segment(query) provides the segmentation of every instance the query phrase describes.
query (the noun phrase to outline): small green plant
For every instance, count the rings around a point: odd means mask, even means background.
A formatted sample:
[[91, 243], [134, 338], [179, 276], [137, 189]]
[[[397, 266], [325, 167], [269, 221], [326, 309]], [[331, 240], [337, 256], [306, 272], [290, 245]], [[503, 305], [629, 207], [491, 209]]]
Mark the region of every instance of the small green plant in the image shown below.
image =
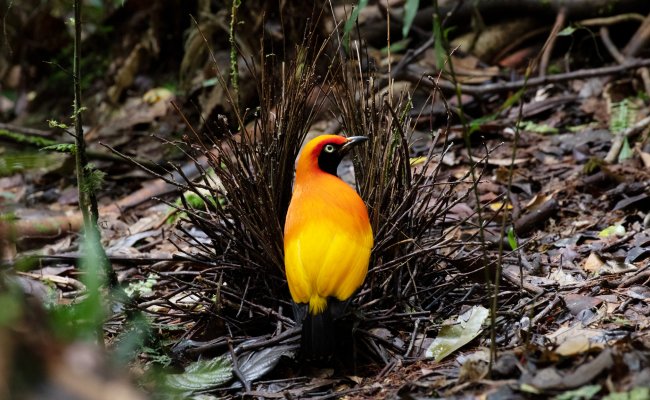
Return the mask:
[[81, 189], [86, 193], [95, 193], [100, 190], [103, 184], [106, 173], [102, 171], [97, 169], [92, 163], [88, 163], [84, 168], [86, 176], [86, 178]]
[[[634, 123], [637, 117], [638, 112], [631, 99], [626, 98], [621, 101], [610, 104], [610, 117], [609, 128], [612, 134], [620, 135]], [[623, 138], [623, 144], [618, 157], [619, 162], [630, 158], [634, 155], [627, 136]]]
[[94, 231], [90, 230], [86, 232], [82, 246], [84, 254], [79, 263], [79, 268], [83, 274], [81, 280], [86, 288], [85, 296], [69, 305], [61, 305], [53, 308], [51, 313], [52, 325], [59, 337], [68, 340], [98, 340], [98, 333], [102, 333], [102, 327], [106, 313], [101, 291], [105, 281], [105, 275], [102, 265], [103, 249], [98, 245], [99, 241]]
[[522, 121], [519, 125], [519, 129], [530, 132], [538, 133], [543, 134], [554, 134], [558, 133], [558, 129], [545, 124], [539, 124], [532, 121]]
[[9, 131], [4, 129], [0, 129], [0, 138], [6, 138], [13, 142], [21, 144], [27, 144], [33, 146], [40, 147], [53, 145], [57, 144], [55, 141], [48, 139], [36, 136], [30, 136], [17, 133]]
[[[435, 11], [433, 18], [433, 25], [434, 47], [434, 52], [436, 63], [436, 67], [440, 70], [442, 70], [444, 66], [447, 59], [448, 55], [445, 44], [447, 40], [442, 24], [439, 13]], [[434, 5], [437, 10], [437, 0]]]
[[357, 22], [360, 11], [367, 6], [369, 0], [359, 0], [358, 5], [354, 6], [350, 15], [344, 26], [342, 40], [343, 45], [346, 53], [350, 53], [350, 34], [352, 30]]
[[61, 153], [70, 154], [74, 155], [76, 152], [76, 146], [75, 144], [67, 143], [59, 143], [61, 144], [56, 144], [50, 145], [43, 147], [40, 149], [41, 151], [56, 152]]
[[511, 250], [516, 250], [518, 247], [518, 241], [515, 233], [513, 227], [509, 227], [507, 231], [507, 236], [509, 247], [510, 245]]
[[406, 0], [404, 7], [404, 11], [402, 32], [402, 36], [405, 38], [408, 34], [418, 10], [420, 1], [418, 0]]
[[637, 111], [630, 100], [631, 99], [626, 98], [622, 100], [623, 101], [611, 103], [610, 108], [610, 116], [609, 129], [614, 135], [622, 132], [633, 124], [637, 115]]
[[130, 297], [132, 297], [136, 295], [140, 296], [152, 293], [154, 289], [152, 289], [159, 280], [159, 276], [155, 274], [149, 274], [145, 280], [134, 281], [129, 283], [129, 284], [124, 290], [126, 294]]

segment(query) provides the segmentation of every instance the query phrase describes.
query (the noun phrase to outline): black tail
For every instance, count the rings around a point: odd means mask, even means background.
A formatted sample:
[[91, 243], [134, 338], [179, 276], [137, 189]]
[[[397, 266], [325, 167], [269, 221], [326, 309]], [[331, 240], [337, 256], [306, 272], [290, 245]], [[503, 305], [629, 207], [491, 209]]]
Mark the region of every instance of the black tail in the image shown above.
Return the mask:
[[315, 315], [311, 315], [307, 309], [307, 305], [301, 304], [294, 304], [294, 314], [297, 321], [302, 321], [302, 327], [301, 346], [303, 358], [316, 361], [325, 361], [330, 359], [335, 355], [344, 353], [351, 342], [352, 327], [341, 319], [350, 300], [343, 302], [330, 298], [327, 307], [322, 313]]
[[304, 358], [315, 360], [326, 360], [332, 357], [335, 349], [335, 337], [336, 335], [334, 323], [331, 314], [327, 308], [322, 313], [315, 315], [308, 314], [303, 322], [302, 337], [302, 341], [301, 345]]

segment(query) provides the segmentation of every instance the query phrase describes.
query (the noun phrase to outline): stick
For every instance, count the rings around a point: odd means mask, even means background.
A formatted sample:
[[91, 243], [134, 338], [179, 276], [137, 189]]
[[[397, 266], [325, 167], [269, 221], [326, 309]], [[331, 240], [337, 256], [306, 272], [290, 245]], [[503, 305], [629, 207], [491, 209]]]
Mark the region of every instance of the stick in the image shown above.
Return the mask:
[[650, 14], [649, 14], [635, 33], [623, 50], [623, 55], [627, 58], [631, 58], [636, 56], [650, 41]]
[[565, 24], [567, 13], [566, 7], [561, 7], [557, 14], [554, 26], [553, 27], [545, 46], [541, 59], [539, 67], [539, 76], [542, 77], [546, 75], [546, 72], [549, 62], [558, 34], [562, 28]]
[[[595, 77], [620, 74], [627, 71], [650, 66], [650, 59], [640, 59], [621, 65], [581, 70], [541, 77], [530, 78], [527, 82], [524, 79], [511, 82], [507, 82], [481, 85], [459, 85], [462, 93], [478, 97], [484, 96], [488, 94], [508, 92], [518, 90], [525, 86], [528, 87], [540, 86], [552, 83], [556, 83], [579, 79], [583, 79]], [[419, 82], [428, 88], [435, 89], [436, 85], [434, 81], [438, 78], [426, 73], [419, 73], [410, 66], [402, 78], [414, 82]], [[452, 82], [440, 80], [436, 83], [438, 87], [450, 91], [455, 91], [456, 85]], [[425, 75], [429, 80], [420, 78]]]

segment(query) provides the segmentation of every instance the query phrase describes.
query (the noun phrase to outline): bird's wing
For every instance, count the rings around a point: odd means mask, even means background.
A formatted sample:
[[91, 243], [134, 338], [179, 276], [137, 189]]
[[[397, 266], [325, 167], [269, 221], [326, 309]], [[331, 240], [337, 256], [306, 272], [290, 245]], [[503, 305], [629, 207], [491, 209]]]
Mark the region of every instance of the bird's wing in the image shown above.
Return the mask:
[[357, 289], [361, 286], [366, 276], [372, 243], [371, 234], [369, 243], [365, 235], [352, 234], [348, 231], [338, 231], [331, 239], [326, 253], [322, 259], [316, 285], [319, 295], [326, 297], [332, 296], [340, 300], [345, 300], [352, 296]]
[[311, 280], [308, 272], [303, 262], [302, 255], [305, 250], [301, 245], [301, 241], [299, 237], [295, 237], [285, 242], [285, 269], [290, 292], [295, 303], [308, 303], [312, 293], [312, 289]]

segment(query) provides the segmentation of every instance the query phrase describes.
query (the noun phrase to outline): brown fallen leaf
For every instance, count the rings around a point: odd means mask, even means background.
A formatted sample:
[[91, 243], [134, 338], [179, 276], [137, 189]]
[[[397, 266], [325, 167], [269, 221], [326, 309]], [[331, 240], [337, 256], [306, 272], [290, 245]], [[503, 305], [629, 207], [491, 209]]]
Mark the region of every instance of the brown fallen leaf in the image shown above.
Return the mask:
[[582, 266], [585, 271], [597, 273], [605, 266], [605, 262], [601, 258], [599, 255], [594, 252], [590, 253], [590, 254], [582, 265]]
[[604, 347], [605, 341], [605, 331], [600, 329], [583, 328], [578, 325], [576, 326], [563, 326], [554, 332], [545, 336], [558, 346], [554, 351], [557, 354], [563, 356], [569, 356], [583, 353], [587, 351]]
[[598, 306], [603, 303], [603, 300], [598, 298], [577, 294], [570, 293], [562, 296], [566, 306], [573, 315], [576, 315], [585, 309], [589, 309], [594, 308]]

